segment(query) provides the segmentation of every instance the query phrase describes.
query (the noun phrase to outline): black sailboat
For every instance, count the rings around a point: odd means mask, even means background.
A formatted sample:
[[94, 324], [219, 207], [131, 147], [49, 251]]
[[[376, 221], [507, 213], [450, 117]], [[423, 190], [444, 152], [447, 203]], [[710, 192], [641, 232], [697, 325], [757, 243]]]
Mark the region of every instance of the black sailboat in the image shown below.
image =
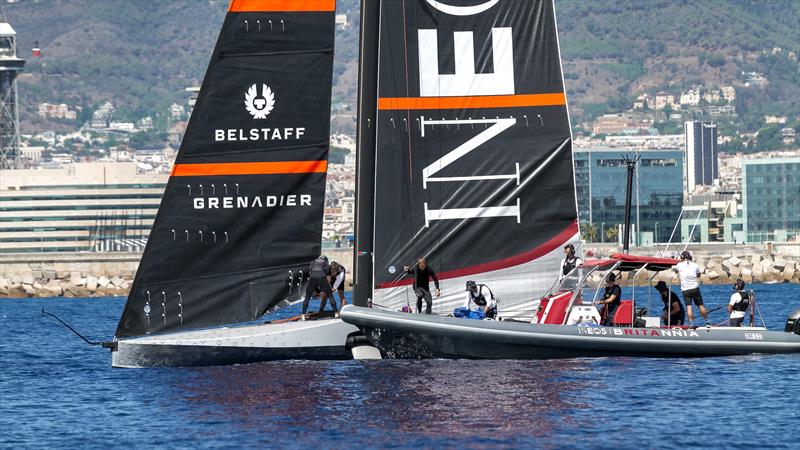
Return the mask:
[[302, 297], [309, 262], [320, 255], [322, 218], [329, 142], [331, 85], [333, 60], [335, 0], [232, 0], [215, 48], [115, 336], [112, 362], [113, 366], [198, 365], [238, 363], [287, 358], [347, 358], [346, 338], [357, 329], [336, 319], [226, 328], [226, 325], [250, 321]]
[[[589, 322], [599, 316], [595, 306], [582, 304], [582, 294], [592, 271], [624, 271], [636, 275], [670, 269], [677, 261], [658, 258], [638, 258], [623, 254], [577, 268], [557, 286], [562, 246], [578, 238], [570, 127], [564, 88], [553, 0], [458, 2], [430, 0], [384, 1], [372, 6], [379, 28], [374, 111], [359, 110], [374, 118], [374, 160], [362, 155], [370, 150], [360, 147], [359, 182], [374, 172], [375, 187], [358, 194], [357, 295], [371, 299], [375, 308], [347, 306], [340, 313], [345, 322], [357, 325], [385, 356], [402, 358], [553, 358], [618, 355], [689, 356], [800, 352], [800, 331], [791, 317], [786, 332], [769, 331], [762, 327], [677, 330], [660, 328], [656, 316], [642, 326], [635, 321], [635, 298], [619, 309], [611, 328]], [[440, 273], [443, 295], [432, 315], [397, 312], [415, 296], [402, 268], [421, 256]], [[498, 320], [470, 320], [446, 316], [464, 302], [467, 280], [487, 285], [499, 297]]]
[[[359, 147], [359, 184], [374, 178], [375, 186], [359, 185], [357, 217], [356, 299], [370, 297], [375, 305], [398, 309], [415, 296], [402, 269], [422, 257], [439, 273], [443, 296], [435, 302], [435, 313], [446, 313], [462, 303], [465, 281], [478, 280], [503, 294], [499, 309], [505, 316], [524, 316], [554, 282], [565, 243], [578, 243], [577, 210], [572, 167], [572, 144], [552, 1], [522, 2], [460, 2], [416, 0], [401, 2], [368, 2], [379, 28], [377, 65], [373, 75], [362, 69], [362, 94], [366, 94], [370, 74], [377, 80], [372, 103], [360, 110], [362, 127], [366, 117], [374, 116], [373, 136], [361, 133], [359, 141], [374, 148]], [[374, 161], [364, 156], [373, 151]]]

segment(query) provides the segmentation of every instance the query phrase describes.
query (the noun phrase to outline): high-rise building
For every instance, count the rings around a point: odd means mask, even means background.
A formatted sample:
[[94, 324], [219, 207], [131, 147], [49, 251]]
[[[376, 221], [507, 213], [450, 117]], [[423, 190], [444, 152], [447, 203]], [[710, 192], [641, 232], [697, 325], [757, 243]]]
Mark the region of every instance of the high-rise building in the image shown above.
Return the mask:
[[591, 223], [597, 234], [596, 241], [609, 241], [605, 234], [608, 229], [615, 229], [625, 222], [624, 213], [627, 171], [623, 157], [634, 158], [640, 156], [636, 169], [636, 179], [632, 196], [632, 223], [639, 233], [650, 233], [655, 242], [667, 242], [674, 226], [680, 216], [683, 203], [683, 151], [676, 149], [657, 150], [653, 149], [626, 150], [611, 148], [576, 148], [574, 153], [576, 186], [579, 214], [582, 223]]
[[788, 157], [753, 160], [743, 160], [742, 165], [742, 191], [747, 242], [784, 241], [800, 233], [800, 157]]
[[688, 121], [684, 123], [685, 137], [686, 184], [686, 191], [692, 194], [698, 186], [711, 186], [719, 177], [718, 171], [717, 128], [716, 123], [701, 121]]

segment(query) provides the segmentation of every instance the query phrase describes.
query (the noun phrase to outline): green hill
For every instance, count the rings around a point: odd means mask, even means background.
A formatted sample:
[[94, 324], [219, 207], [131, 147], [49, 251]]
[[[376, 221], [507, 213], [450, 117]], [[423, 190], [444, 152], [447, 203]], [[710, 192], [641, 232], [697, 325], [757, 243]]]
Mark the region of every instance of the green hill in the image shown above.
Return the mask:
[[[800, 112], [800, 65], [789, 53], [800, 54], [800, 2], [793, 0], [672, 1], [650, 0], [557, 0], [556, 4], [568, 94], [575, 123], [629, 106], [638, 93], [663, 90], [678, 94], [680, 90], [695, 85], [738, 87], [737, 111], [741, 116], [736, 126], [751, 131], [759, 128], [763, 114], [798, 116]], [[200, 83], [228, 4], [227, 0], [183, 1], [113, 0], [82, 2], [61, 0], [43, 1], [25, 0], [3, 7], [18, 34], [18, 50], [24, 57], [38, 40], [45, 58], [29, 60], [27, 71], [20, 80], [21, 113], [24, 132], [74, 128], [76, 124], [42, 119], [34, 114], [40, 102], [62, 102], [83, 108], [78, 121], [87, 119], [98, 105], [110, 99], [117, 105], [117, 119], [133, 120], [152, 115], [157, 126], [164, 127], [167, 107], [174, 102], [184, 103], [187, 97], [183, 88]], [[353, 26], [337, 33], [334, 102], [355, 103], [357, 84], [358, 0], [338, 0], [339, 13], [346, 13]], [[762, 71], [770, 83], [766, 88], [744, 88], [741, 71]], [[780, 47], [782, 51], [772, 55], [772, 48]]]

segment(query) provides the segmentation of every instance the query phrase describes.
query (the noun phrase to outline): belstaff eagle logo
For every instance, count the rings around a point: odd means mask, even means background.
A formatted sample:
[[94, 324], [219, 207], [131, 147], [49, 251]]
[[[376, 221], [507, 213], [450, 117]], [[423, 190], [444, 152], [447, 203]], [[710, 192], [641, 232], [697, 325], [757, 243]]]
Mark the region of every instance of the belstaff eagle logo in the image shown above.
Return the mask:
[[273, 110], [275, 103], [275, 97], [273, 92], [270, 87], [265, 84], [262, 84], [261, 94], [259, 95], [257, 84], [252, 84], [245, 94], [245, 109], [251, 114], [254, 119], [265, 119], [269, 113]]

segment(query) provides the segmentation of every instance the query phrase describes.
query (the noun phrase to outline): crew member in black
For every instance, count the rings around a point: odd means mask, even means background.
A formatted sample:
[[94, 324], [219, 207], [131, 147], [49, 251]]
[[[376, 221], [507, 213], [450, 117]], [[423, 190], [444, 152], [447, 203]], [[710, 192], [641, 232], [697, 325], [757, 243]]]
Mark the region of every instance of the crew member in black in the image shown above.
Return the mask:
[[[330, 274], [328, 279], [332, 286], [332, 290], [338, 293], [340, 303], [342, 307], [346, 304], [346, 299], [344, 295], [346, 270], [340, 263], [334, 261], [330, 263]], [[321, 298], [319, 311], [322, 312], [327, 304], [327, 295], [322, 295]]]
[[432, 298], [429, 283], [430, 277], [434, 280], [437, 298], [441, 295], [439, 281], [435, 273], [431, 267], [427, 265], [425, 258], [420, 258], [414, 266], [404, 266], [404, 272], [414, 275], [414, 281], [413, 286], [417, 299], [417, 311], [421, 313], [422, 305], [422, 300], [425, 299], [426, 303], [426, 314], [432, 314]]
[[670, 291], [665, 281], [660, 281], [655, 285], [655, 289], [660, 293], [664, 305], [662, 317], [661, 317], [665, 325], [684, 325], [685, 321], [685, 309], [678, 295]]
[[745, 282], [741, 279], [737, 279], [733, 288], [735, 292], [731, 297], [727, 309], [730, 314], [729, 321], [729, 327], [741, 327], [746, 315], [746, 312], [750, 305], [750, 297], [745, 288]]
[[569, 273], [583, 262], [575, 253], [575, 249], [573, 244], [567, 244], [564, 248], [565, 258], [561, 262], [561, 272], [559, 276], [559, 280], [563, 279]]
[[613, 321], [614, 315], [621, 302], [620, 298], [621, 296], [621, 288], [616, 283], [616, 276], [611, 272], [606, 279], [606, 287], [604, 292], [603, 299], [599, 301], [600, 304], [604, 304], [606, 309], [605, 319], [602, 325], [607, 326], [613, 325]]
[[306, 295], [303, 304], [301, 320], [306, 320], [306, 315], [310, 299], [314, 293], [315, 288], [319, 287], [323, 294], [330, 298], [331, 304], [338, 317], [338, 309], [333, 294], [332, 289], [327, 277], [330, 273], [330, 267], [327, 256], [321, 256], [310, 263], [309, 275], [309, 279], [306, 291]]

